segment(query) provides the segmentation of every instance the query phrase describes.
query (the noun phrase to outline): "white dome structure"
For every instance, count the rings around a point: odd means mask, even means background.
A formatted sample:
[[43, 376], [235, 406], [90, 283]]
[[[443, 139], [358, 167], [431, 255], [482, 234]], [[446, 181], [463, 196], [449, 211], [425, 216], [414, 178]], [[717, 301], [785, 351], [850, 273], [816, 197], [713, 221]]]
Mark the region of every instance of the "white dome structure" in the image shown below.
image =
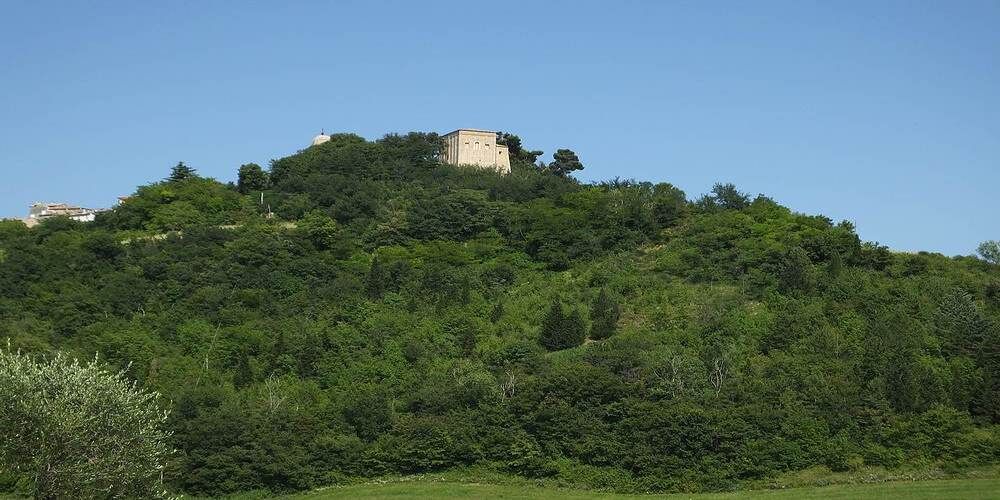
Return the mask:
[[325, 134], [326, 133], [322, 132], [313, 138], [311, 145], [314, 146], [330, 141], [330, 136]]

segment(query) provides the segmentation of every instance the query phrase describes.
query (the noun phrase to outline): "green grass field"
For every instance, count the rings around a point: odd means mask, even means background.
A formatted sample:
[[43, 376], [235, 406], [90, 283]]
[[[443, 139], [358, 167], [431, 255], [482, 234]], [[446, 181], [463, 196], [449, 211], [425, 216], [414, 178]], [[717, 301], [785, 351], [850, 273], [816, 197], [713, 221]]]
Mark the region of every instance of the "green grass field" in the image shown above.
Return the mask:
[[[332, 487], [303, 494], [278, 497], [285, 500], [368, 499], [496, 499], [519, 500], [655, 499], [676, 500], [843, 500], [864, 499], [887, 500], [987, 500], [1000, 499], [1000, 479], [951, 479], [947, 480], [901, 481], [873, 484], [839, 485], [771, 490], [755, 490], [726, 493], [649, 495], [626, 495], [580, 490], [508, 484], [492, 484], [431, 480], [396, 481]], [[231, 500], [272, 498], [266, 495], [227, 497]], [[0, 500], [14, 500], [20, 497], [0, 494]]]
[[1000, 499], [1000, 479], [959, 479], [884, 483], [861, 485], [844, 485], [776, 490], [762, 490], [727, 493], [654, 495], [626, 495], [540, 487], [452, 482], [401, 482], [373, 483], [330, 488], [300, 495], [282, 497], [288, 500], [359, 499], [409, 499], [413, 498], [436, 499], [468, 498], [525, 500], [532, 499], [572, 500], [595, 499], [645, 499], [660, 498], [672, 500], [734, 500], [753, 499], [776, 500], [812, 500], [882, 499], [889, 500], [959, 499], [968, 500]]
[[[361, 483], [327, 487], [309, 492], [281, 496], [261, 491], [222, 497], [214, 500], [258, 500], [277, 498], [284, 500], [370, 499], [462, 499], [555, 500], [615, 499], [636, 500], [662, 499], [667, 500], [843, 500], [852, 499], [907, 500], [951, 499], [966, 500], [1000, 500], [1000, 464], [946, 472], [937, 468], [890, 471], [870, 469], [844, 473], [834, 473], [821, 467], [791, 473], [760, 484], [761, 489], [747, 489], [733, 492], [686, 494], [619, 494], [583, 489], [569, 485], [515, 477], [484, 469], [458, 470], [407, 476], [390, 476]], [[0, 500], [22, 500], [26, 498], [0, 492]], [[205, 497], [182, 496], [191, 500], [213, 500]]]

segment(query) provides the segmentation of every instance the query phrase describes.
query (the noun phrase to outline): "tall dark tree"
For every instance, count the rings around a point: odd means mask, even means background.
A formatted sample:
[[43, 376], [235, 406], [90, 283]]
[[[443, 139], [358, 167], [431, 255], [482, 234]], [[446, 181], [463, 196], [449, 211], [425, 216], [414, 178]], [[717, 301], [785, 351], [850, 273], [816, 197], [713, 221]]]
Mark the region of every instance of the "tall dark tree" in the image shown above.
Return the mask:
[[981, 312], [972, 295], [960, 289], [955, 289], [943, 298], [935, 315], [935, 327], [946, 351], [952, 354], [961, 354], [973, 357], [981, 355], [987, 343], [987, 339], [991, 338], [990, 331], [993, 327], [991, 323]]
[[373, 257], [365, 283], [366, 287], [366, 291], [369, 297], [376, 300], [381, 298], [385, 291], [385, 287], [388, 274], [385, 268], [381, 263], [377, 254]]
[[548, 165], [548, 169], [557, 175], [564, 177], [575, 171], [582, 170], [584, 167], [576, 153], [568, 149], [559, 149], [554, 153], [552, 162]]
[[551, 351], [562, 349], [563, 341], [562, 339], [563, 335], [562, 329], [565, 321], [565, 314], [561, 303], [557, 298], [552, 303], [541, 324], [540, 341], [542, 346]]
[[543, 319], [541, 327], [540, 340], [541, 345], [550, 351], [560, 350], [578, 346], [583, 343], [586, 335], [586, 327], [582, 316], [579, 310], [574, 310], [567, 314], [564, 310], [561, 301], [555, 299]]
[[582, 313], [580, 309], [574, 308], [571, 312], [566, 315], [562, 327], [564, 348], [576, 347], [582, 344], [586, 338], [587, 334], [586, 324]]
[[597, 340], [608, 338], [614, 334], [621, 314], [620, 307], [612, 298], [605, 288], [602, 288], [592, 304], [590, 312], [591, 323], [590, 338]]
[[250, 163], [239, 166], [237, 188], [240, 193], [246, 194], [257, 191], [262, 191], [268, 187], [268, 175], [260, 166], [254, 163]]
[[171, 173], [167, 180], [171, 182], [175, 182], [197, 177], [196, 170], [184, 164], [184, 162], [178, 162], [178, 164], [172, 168]]

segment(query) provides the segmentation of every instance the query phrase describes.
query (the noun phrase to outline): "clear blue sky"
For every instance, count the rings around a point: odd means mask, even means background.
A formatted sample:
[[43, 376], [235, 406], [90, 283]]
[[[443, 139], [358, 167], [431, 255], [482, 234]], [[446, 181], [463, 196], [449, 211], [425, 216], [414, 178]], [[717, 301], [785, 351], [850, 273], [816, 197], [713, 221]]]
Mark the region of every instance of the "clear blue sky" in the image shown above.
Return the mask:
[[550, 153], [561, 146], [575, 150], [586, 165], [582, 180], [622, 177], [672, 182], [695, 198], [717, 181], [733, 182], [746, 192], [763, 193], [796, 210], [855, 221], [862, 237], [898, 249], [970, 254], [981, 240], [1000, 238], [997, 197], [1000, 174], [1000, 1], [728, 1], [482, 2], [469, 7], [457, 2], [220, 2], [60, 2], [8, 0], [0, 12], [0, 215], [24, 216], [31, 201], [67, 201], [98, 207], [163, 176], [179, 159], [219, 180], [232, 180], [240, 163], [269, 161], [301, 149], [320, 128], [377, 138], [387, 132], [438, 131], [467, 127], [515, 131], [531, 147]]

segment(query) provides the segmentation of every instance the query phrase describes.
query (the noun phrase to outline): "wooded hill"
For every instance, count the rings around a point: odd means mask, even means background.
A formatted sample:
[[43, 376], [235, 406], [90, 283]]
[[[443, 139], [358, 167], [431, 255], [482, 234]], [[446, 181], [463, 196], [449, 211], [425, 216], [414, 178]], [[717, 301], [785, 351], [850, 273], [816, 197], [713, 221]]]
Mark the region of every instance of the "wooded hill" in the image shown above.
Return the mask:
[[474, 465], [528, 477], [558, 477], [575, 484], [626, 491], [689, 491], [737, 488], [750, 481], [817, 465], [840, 471], [875, 465], [889, 468], [940, 464], [957, 467], [1000, 462], [1000, 267], [976, 258], [894, 252], [859, 240], [852, 224], [794, 212], [763, 196], [749, 197], [731, 185], [721, 185], [695, 200], [673, 185], [616, 180], [585, 186], [567, 174], [580, 166], [574, 154], [545, 167], [510, 134], [511, 176], [438, 164], [439, 138], [434, 134], [413, 133], [370, 141], [348, 133], [276, 161], [266, 170], [251, 164], [240, 167], [238, 184], [224, 185], [180, 164], [166, 180], [140, 187], [134, 196], [90, 225], [56, 218], [29, 230], [19, 222], [0, 222], [0, 336], [27, 353], [63, 351], [84, 359], [98, 356], [162, 395], [176, 449], [166, 478], [176, 491], [202, 495], [251, 490], [288, 491], [335, 483], [357, 476], [430, 471]]

